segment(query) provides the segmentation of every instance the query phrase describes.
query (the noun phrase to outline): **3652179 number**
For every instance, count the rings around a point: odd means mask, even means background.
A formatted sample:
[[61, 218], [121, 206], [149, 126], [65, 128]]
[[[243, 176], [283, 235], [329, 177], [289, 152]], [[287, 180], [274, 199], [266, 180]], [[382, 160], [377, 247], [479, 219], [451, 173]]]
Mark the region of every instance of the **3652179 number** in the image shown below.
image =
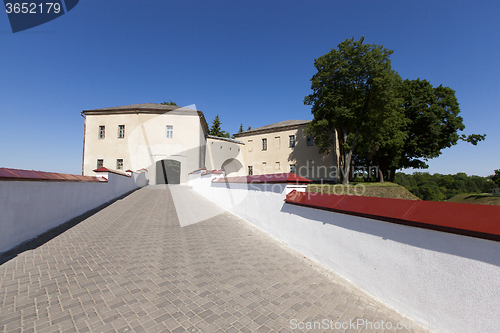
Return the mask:
[[7, 14], [15, 13], [16, 14], [20, 13], [25, 14], [31, 14], [46, 13], [48, 14], [52, 12], [58, 14], [61, 10], [61, 5], [58, 3], [38, 3], [40, 4], [34, 3], [5, 3]]

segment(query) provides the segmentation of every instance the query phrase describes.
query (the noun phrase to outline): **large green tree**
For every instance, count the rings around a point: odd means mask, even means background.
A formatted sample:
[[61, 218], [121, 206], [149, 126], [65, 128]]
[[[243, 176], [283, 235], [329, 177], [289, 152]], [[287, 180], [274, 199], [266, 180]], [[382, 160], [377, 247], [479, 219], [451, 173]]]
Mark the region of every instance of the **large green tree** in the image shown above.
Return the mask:
[[490, 177], [491, 180], [499, 187], [500, 187], [500, 169], [496, 170], [494, 170], [495, 174], [491, 176]]
[[401, 104], [402, 119], [389, 116], [382, 120], [385, 130], [381, 133], [370, 134], [368, 138], [361, 138], [360, 147], [357, 152], [356, 161], [361, 164], [371, 164], [380, 168], [380, 182], [389, 177], [393, 183], [397, 169], [406, 168], [424, 169], [428, 168], [426, 161], [439, 156], [442, 150], [457, 144], [460, 139], [476, 146], [478, 142], [484, 140], [485, 135], [473, 134], [468, 136], [457, 133], [464, 130], [463, 118], [459, 116], [460, 111], [458, 102], [452, 89], [441, 85], [434, 88], [427, 80], [401, 80], [398, 97]]
[[379, 119], [377, 124], [373, 124], [373, 128], [381, 128], [381, 130], [360, 136], [354, 158], [354, 165], [363, 166], [365, 171], [372, 169], [375, 173], [367, 175], [370, 178], [374, 177], [382, 182], [388, 178], [390, 170], [398, 168], [401, 155], [404, 143], [407, 137], [407, 133], [401, 130], [406, 121], [403, 116], [402, 112], [394, 112], [386, 115], [381, 119]]
[[[398, 99], [398, 90], [399, 75], [392, 70], [389, 56], [394, 52], [374, 44], [364, 44], [364, 37], [359, 40], [347, 39], [329, 52], [315, 60], [315, 65], [317, 72], [311, 79], [311, 88], [313, 93], [305, 97], [304, 104], [313, 106], [311, 111], [315, 118], [308, 124], [307, 133], [313, 136], [320, 153], [335, 153], [336, 145], [338, 141], [340, 174], [343, 184], [348, 184], [352, 159], [359, 137], [365, 138], [364, 142], [369, 143], [370, 137], [379, 136], [380, 141], [384, 141], [382, 133], [387, 118], [400, 118]], [[364, 147], [367, 150], [375, 148]]]
[[400, 168], [427, 168], [426, 160], [440, 156], [442, 150], [456, 144], [460, 139], [470, 142], [475, 145], [479, 141], [483, 140], [485, 136], [473, 134], [468, 136], [457, 134], [464, 129], [463, 118], [459, 116], [460, 111], [459, 104], [455, 95], [455, 91], [448, 87], [441, 86], [433, 87], [427, 80], [416, 80], [403, 80], [401, 88], [401, 96], [403, 100], [404, 113], [406, 121], [403, 129], [407, 134], [399, 164]]
[[321, 153], [330, 153], [336, 150], [335, 143], [338, 141], [340, 174], [344, 184], [348, 183], [352, 164], [376, 167], [380, 181], [388, 178], [393, 181], [398, 168], [427, 168], [426, 160], [440, 156], [442, 150], [457, 144], [459, 139], [475, 145], [485, 139], [485, 135], [473, 134], [467, 136], [457, 133], [465, 128], [455, 93], [451, 88], [442, 86], [434, 87], [426, 80], [402, 80], [396, 72], [392, 70], [389, 56], [394, 52], [373, 44], [363, 44], [363, 37], [358, 42], [352, 38], [340, 43], [337, 48], [314, 61], [318, 71], [311, 80], [313, 93], [305, 98], [304, 103], [312, 106], [313, 121], [308, 124], [307, 133], [312, 135]]
[[[441, 86], [433, 87], [427, 80], [405, 80], [401, 82], [399, 96], [401, 98], [404, 121], [400, 124], [399, 131], [405, 139], [399, 150], [395, 150], [390, 146], [382, 146], [377, 154], [381, 161], [381, 170], [385, 177], [390, 176], [390, 180], [394, 181], [396, 169], [407, 168], [428, 169], [427, 160], [440, 156], [442, 150], [457, 144], [458, 140], [466, 141], [476, 145], [480, 141], [484, 140], [485, 135], [474, 134], [467, 136], [463, 134], [459, 135], [458, 132], [464, 130], [463, 118], [459, 116], [460, 111], [459, 104], [455, 95], [455, 91], [448, 87]], [[397, 155], [391, 156], [386, 151], [397, 152]]]
[[221, 124], [222, 124], [220, 120], [219, 115], [216, 115], [212, 121], [212, 125], [210, 129], [208, 134], [213, 136], [229, 138], [230, 137], [230, 133], [226, 132], [221, 129]]

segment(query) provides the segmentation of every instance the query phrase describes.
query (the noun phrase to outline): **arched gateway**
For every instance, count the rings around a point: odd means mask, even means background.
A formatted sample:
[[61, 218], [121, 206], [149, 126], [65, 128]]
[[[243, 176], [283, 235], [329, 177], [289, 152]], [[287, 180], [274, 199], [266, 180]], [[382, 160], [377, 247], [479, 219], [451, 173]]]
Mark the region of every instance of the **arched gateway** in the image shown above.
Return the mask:
[[174, 160], [168, 159], [164, 159], [156, 162], [156, 184], [180, 184], [181, 162]]

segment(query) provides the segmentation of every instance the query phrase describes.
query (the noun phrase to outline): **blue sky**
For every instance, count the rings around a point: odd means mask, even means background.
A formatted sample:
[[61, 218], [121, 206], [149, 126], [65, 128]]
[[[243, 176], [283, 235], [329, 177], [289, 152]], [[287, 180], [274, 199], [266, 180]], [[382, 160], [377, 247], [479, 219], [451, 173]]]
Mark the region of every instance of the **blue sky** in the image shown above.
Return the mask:
[[164, 1], [82, 0], [72, 11], [55, 20], [13, 35], [6, 14], [0, 13], [0, 166], [79, 174], [81, 170], [83, 127], [82, 110], [148, 102], [159, 103], [172, 100], [181, 105], [196, 104], [210, 123], [215, 115], [220, 114], [223, 130], [235, 133], [240, 125], [257, 127], [289, 119], [312, 119], [309, 106], [302, 105], [304, 97], [310, 93], [310, 79], [315, 72], [314, 59], [326, 53], [347, 38], [365, 36], [365, 42], [382, 45], [395, 51], [391, 57], [393, 68], [405, 79], [426, 79], [436, 86], [441, 84], [455, 89], [466, 127], [464, 133], [488, 134], [486, 140], [475, 147], [464, 142], [445, 150], [440, 157], [429, 162], [428, 173], [463, 173], [487, 176], [500, 167], [500, 82], [500, 1], [271, 1], [191, 1]]

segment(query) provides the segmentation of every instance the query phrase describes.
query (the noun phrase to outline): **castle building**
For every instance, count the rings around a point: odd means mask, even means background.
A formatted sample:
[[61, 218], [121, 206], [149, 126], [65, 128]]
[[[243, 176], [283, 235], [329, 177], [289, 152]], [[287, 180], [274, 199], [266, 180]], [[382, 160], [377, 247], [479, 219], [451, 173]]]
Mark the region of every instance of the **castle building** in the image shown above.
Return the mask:
[[247, 170], [247, 174], [255, 174], [253, 175], [275, 173], [292, 172], [300, 176], [317, 181], [333, 181], [337, 179], [338, 153], [338, 146], [336, 146], [336, 154], [330, 155], [320, 154], [317, 147], [314, 143], [313, 137], [307, 135], [305, 131], [307, 123], [311, 121], [303, 120], [287, 120], [242, 132], [234, 135], [235, 138], [243, 142], [245, 145], [243, 156]]
[[335, 179], [330, 167], [337, 165], [337, 157], [320, 154], [311, 137], [305, 136], [305, 126], [309, 121], [289, 120], [236, 134], [234, 139], [216, 137], [208, 135], [208, 125], [202, 112], [191, 108], [149, 103], [82, 111], [81, 115], [85, 118], [82, 175], [95, 175], [94, 170], [104, 168], [123, 171], [147, 169], [151, 184], [175, 184], [187, 182], [189, 172], [203, 168], [214, 170], [224, 170], [227, 176], [255, 175], [269, 173], [293, 172], [309, 179]]

